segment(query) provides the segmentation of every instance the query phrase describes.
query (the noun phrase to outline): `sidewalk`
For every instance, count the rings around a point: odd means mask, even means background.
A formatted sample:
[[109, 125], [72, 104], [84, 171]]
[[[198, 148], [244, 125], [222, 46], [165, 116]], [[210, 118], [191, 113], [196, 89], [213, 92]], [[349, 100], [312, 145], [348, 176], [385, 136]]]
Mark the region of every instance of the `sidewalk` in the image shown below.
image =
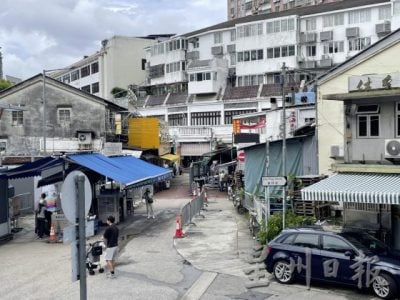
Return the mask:
[[183, 229], [187, 237], [174, 240], [175, 246], [178, 252], [195, 267], [201, 270], [219, 273], [241, 277], [246, 277], [242, 270], [248, 267], [246, 260], [249, 250], [258, 243], [250, 236], [246, 218], [242, 215], [239, 215], [233, 205], [227, 198], [226, 193], [221, 193], [214, 190], [208, 190], [208, 199], [209, 203], [207, 211], [203, 212], [204, 218], [198, 216], [192, 221], [196, 224]]

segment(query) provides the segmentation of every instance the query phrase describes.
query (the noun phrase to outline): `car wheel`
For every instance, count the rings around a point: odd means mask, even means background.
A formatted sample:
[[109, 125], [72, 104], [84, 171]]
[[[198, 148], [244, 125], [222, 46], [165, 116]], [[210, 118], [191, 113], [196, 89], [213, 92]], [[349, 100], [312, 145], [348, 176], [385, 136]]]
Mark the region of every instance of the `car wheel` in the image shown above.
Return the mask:
[[281, 260], [279, 260], [274, 264], [273, 271], [274, 276], [279, 283], [288, 284], [288, 283], [292, 283], [294, 279], [294, 272], [291, 270], [290, 265], [287, 261]]
[[396, 294], [396, 290], [397, 290], [395, 281], [392, 277], [386, 274], [383, 273], [376, 276], [372, 284], [372, 288], [375, 294], [379, 297], [383, 299], [392, 299]]

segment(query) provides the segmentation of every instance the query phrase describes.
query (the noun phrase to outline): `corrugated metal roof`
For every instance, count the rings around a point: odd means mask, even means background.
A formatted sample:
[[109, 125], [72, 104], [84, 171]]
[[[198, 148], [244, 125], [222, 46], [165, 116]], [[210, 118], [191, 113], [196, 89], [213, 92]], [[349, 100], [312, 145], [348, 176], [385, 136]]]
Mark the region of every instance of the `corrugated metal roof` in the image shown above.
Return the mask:
[[321, 201], [345, 202], [360, 203], [383, 204], [400, 204], [400, 174], [394, 174], [360, 173], [339, 173], [301, 190], [302, 200]]

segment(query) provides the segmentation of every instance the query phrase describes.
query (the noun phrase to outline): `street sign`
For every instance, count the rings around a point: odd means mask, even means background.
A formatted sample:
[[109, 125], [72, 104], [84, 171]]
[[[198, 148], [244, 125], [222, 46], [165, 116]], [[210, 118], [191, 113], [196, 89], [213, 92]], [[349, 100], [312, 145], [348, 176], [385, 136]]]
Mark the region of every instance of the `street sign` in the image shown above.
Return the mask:
[[287, 181], [286, 177], [281, 177], [267, 176], [263, 176], [262, 179], [262, 185], [265, 186], [285, 186], [287, 183]]
[[245, 155], [244, 151], [240, 151], [242, 152], [239, 152], [238, 156], [238, 160], [241, 162], [244, 162], [245, 160]]

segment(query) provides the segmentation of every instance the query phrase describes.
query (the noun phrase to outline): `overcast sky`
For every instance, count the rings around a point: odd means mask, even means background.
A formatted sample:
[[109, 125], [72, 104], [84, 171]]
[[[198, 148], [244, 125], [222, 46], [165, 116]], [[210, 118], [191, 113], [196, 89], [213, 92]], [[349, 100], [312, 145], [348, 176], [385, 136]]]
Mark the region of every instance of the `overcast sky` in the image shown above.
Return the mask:
[[226, 20], [226, 0], [1, 0], [0, 19], [0, 45], [3, 56], [3, 74], [19, 77], [25, 79], [38, 73], [45, 69], [53, 69], [67, 66], [86, 55], [92, 54], [100, 49], [100, 41], [114, 35], [139, 36], [161, 33], [183, 33], [209, 26]]

